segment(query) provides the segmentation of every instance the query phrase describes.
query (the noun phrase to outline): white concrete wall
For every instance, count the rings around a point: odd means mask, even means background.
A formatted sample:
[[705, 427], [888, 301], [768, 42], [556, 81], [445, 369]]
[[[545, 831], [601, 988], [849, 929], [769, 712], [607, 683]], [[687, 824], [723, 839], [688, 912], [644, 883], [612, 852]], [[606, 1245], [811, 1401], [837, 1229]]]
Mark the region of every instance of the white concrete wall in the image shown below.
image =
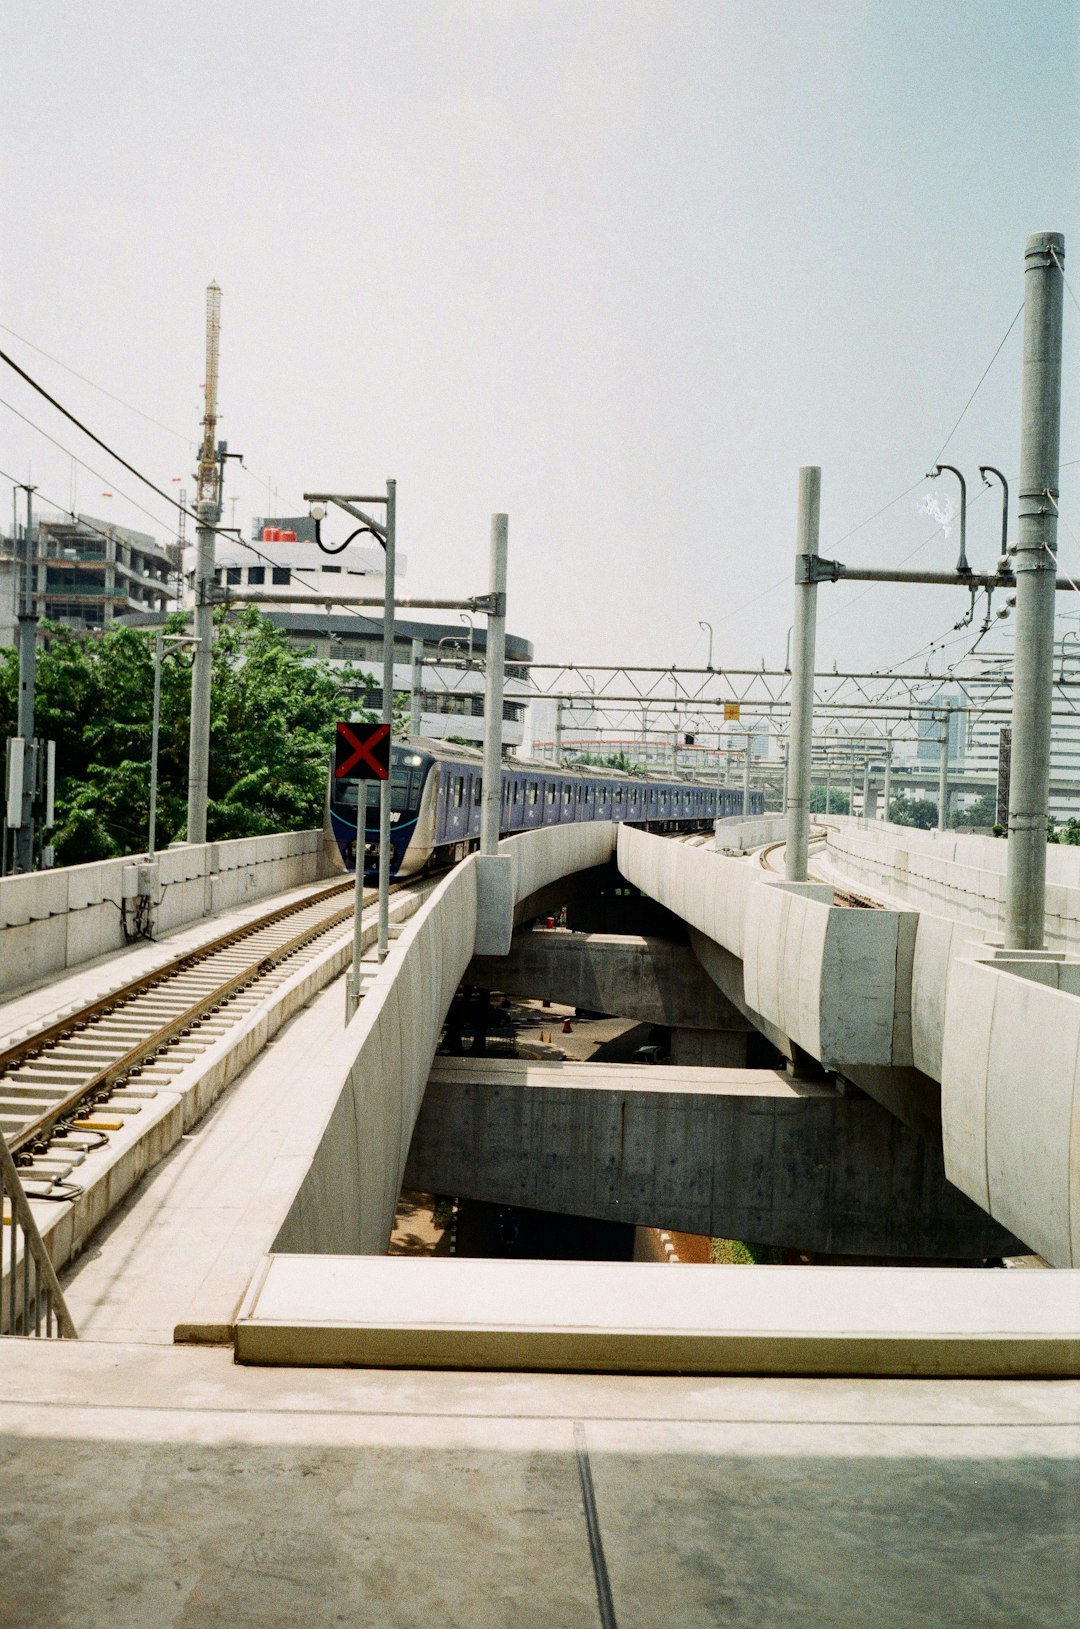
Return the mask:
[[787, 832], [787, 819], [783, 814], [745, 819], [740, 816], [722, 817], [714, 821], [715, 847], [721, 851], [743, 852], [785, 839]]
[[446, 1011], [474, 950], [477, 899], [476, 868], [471, 857], [448, 875], [408, 924], [364, 996], [335, 1053], [343, 1082], [311, 1162], [301, 1176], [294, 1201], [272, 1247], [275, 1252], [382, 1253], [387, 1247], [409, 1145]]
[[[847, 817], [828, 816], [828, 852], [837, 869], [854, 880], [876, 885], [910, 904], [964, 921], [992, 937], [1003, 924], [1007, 841], [965, 833], [928, 831]], [[1080, 848], [1061, 845], [1047, 845], [1046, 929], [1049, 949], [1071, 949], [1080, 946]]]
[[[120, 909], [125, 895], [137, 891], [136, 867], [147, 865], [146, 858], [135, 855], [0, 879], [0, 996], [69, 967], [122, 948], [126, 942]], [[153, 892], [157, 936], [165, 935], [190, 922], [331, 875], [321, 829], [166, 849], [156, 856]]]
[[954, 964], [948, 997], [948, 1020], [942, 1065], [942, 1130], [946, 1172], [948, 1179], [1058, 1268], [1080, 1267], [1080, 1081], [1080, 1000], [1076, 993], [1080, 971], [1075, 963], [1014, 961], [1003, 966], [992, 961], [963, 958]]
[[618, 838], [618, 868], [627, 879], [741, 960], [746, 1008], [822, 1062], [833, 1067], [860, 1065], [911, 1065], [911, 981], [916, 932], [915, 913], [834, 908], [831, 887], [823, 884], [787, 884], [747, 862], [622, 826]]
[[[312, 1160], [299, 1183], [295, 1199], [273, 1247], [276, 1252], [382, 1253], [387, 1247], [408, 1150], [446, 1012], [473, 955], [477, 933], [479, 856], [471, 856], [445, 878], [406, 928], [367, 991], [337, 1053], [343, 1085]], [[510, 857], [515, 903], [562, 876], [605, 862], [612, 853], [616, 831], [612, 824], [583, 824], [522, 834], [501, 842], [499, 854]]]

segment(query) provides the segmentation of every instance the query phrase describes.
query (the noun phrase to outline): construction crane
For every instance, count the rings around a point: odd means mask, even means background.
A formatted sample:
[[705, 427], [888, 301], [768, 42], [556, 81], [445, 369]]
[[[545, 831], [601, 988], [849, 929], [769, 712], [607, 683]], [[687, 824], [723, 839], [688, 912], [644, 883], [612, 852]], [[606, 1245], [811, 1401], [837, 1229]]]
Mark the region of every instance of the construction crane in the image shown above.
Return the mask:
[[197, 474], [197, 503], [209, 502], [220, 503], [220, 482], [218, 452], [216, 442], [218, 375], [221, 309], [221, 289], [213, 280], [206, 290], [206, 367], [204, 393], [203, 435]]

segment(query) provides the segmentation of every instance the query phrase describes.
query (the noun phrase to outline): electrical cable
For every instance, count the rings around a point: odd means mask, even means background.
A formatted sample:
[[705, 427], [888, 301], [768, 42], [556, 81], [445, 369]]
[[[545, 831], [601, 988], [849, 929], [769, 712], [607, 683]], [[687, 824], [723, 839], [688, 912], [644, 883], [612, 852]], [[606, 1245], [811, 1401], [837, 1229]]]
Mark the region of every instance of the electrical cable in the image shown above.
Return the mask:
[[198, 442], [174, 427], [166, 424], [110, 391], [27, 339], [5, 324], [0, 323], [0, 329], [82, 382], [143, 419], [186, 443], [190, 447], [197, 450]]
[[999, 355], [1024, 309], [1023, 301], [1019, 307], [980, 378], [956, 421], [950, 430], [942, 445], [932, 461], [932, 466], [938, 464], [942, 454], [946, 449]]

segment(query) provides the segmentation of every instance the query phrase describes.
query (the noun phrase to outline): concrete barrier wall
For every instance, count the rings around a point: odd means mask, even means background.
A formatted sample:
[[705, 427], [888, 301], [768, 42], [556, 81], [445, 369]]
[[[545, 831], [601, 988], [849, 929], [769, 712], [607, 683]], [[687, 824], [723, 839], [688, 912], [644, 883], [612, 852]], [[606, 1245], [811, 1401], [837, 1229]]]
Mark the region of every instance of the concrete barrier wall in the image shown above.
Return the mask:
[[158, 938], [199, 919], [331, 875], [321, 829], [166, 849], [148, 863], [145, 856], [130, 856], [0, 879], [0, 996], [62, 970], [124, 947], [124, 913], [131, 924], [133, 896], [148, 891], [155, 907], [155, 933]]
[[499, 844], [499, 854], [511, 857], [514, 901], [518, 903], [563, 877], [607, 863], [615, 853], [617, 832], [626, 829], [611, 822], [588, 822], [540, 829], [504, 839]]
[[941, 1074], [942, 1131], [946, 1173], [950, 1180], [1057, 1268], [1080, 1267], [1080, 1176], [1075, 1151], [1080, 1145], [1080, 972], [1077, 962], [1015, 961], [1006, 967], [989, 960], [958, 959], [953, 969], [948, 998], [948, 1021]]
[[408, 1150], [446, 1011], [474, 950], [478, 877], [471, 857], [449, 874], [407, 925], [343, 1033], [334, 1056], [343, 1082], [311, 1162], [300, 1180], [294, 1200], [272, 1248], [275, 1252], [331, 1254], [384, 1253], [387, 1247]]
[[[952, 832], [925, 831], [878, 822], [832, 816], [828, 817], [828, 852], [845, 875], [885, 889], [910, 904], [975, 925], [991, 938], [1003, 924], [1007, 841], [990, 837]], [[1069, 950], [1080, 944], [1080, 848], [1061, 845], [1047, 845], [1046, 927], [1048, 948]]]
[[[447, 1010], [475, 950], [478, 908], [478, 855], [463, 861], [437, 888], [391, 948], [390, 955], [368, 989], [335, 1054], [343, 1086], [272, 1250], [276, 1252], [323, 1253], [383, 1253], [387, 1247], [411, 1138]], [[499, 852], [511, 858], [514, 900], [524, 898], [561, 876], [604, 863], [614, 850], [614, 825], [585, 825], [546, 829], [503, 840]]]
[[911, 983], [916, 930], [915, 913], [834, 908], [829, 884], [788, 884], [743, 861], [622, 826], [618, 841], [618, 863], [622, 875], [742, 961], [743, 999], [750, 1014], [827, 1065], [909, 1066], [912, 1060]]
[[743, 852], [785, 839], [787, 832], [787, 820], [783, 814], [745, 819], [741, 816], [721, 817], [714, 822], [715, 846], [719, 851]]
[[710, 848], [683, 844], [622, 824], [618, 827], [617, 854], [619, 872], [631, 883], [740, 958], [743, 952], [743, 925], [747, 895], [756, 882], [754, 871], [745, 861], [720, 855]]

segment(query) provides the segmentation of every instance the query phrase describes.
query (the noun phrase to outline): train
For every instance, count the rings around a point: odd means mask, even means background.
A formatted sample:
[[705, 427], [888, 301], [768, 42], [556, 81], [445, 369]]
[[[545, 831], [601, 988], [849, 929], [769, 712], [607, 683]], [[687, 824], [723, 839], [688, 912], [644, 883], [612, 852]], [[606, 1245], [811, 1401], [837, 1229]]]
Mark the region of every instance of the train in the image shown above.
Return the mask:
[[[595, 820], [623, 821], [661, 832], [707, 827], [716, 817], [742, 814], [742, 791], [688, 780], [633, 774], [602, 766], [561, 767], [514, 758], [503, 763], [500, 833], [503, 837], [554, 824]], [[409, 878], [456, 862], [479, 846], [483, 754], [476, 748], [414, 737], [391, 747], [391, 877]], [[348, 871], [356, 869], [359, 796], [364, 798], [363, 870], [371, 878], [377, 873], [379, 840], [379, 782], [335, 781], [331, 763], [327, 804], [328, 837]], [[764, 812], [764, 793], [751, 792], [751, 815]]]

